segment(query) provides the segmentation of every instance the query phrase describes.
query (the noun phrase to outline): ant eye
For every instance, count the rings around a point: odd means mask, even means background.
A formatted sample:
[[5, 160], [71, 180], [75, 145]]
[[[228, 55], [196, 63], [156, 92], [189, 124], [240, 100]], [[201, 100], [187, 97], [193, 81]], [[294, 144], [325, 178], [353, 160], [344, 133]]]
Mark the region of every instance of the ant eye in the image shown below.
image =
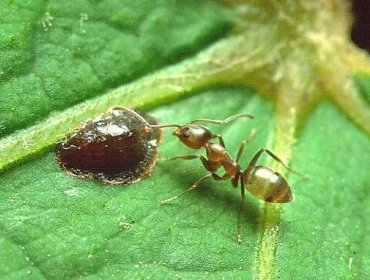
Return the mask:
[[181, 134], [181, 136], [185, 138], [189, 138], [190, 136], [190, 131], [188, 130], [184, 130]]

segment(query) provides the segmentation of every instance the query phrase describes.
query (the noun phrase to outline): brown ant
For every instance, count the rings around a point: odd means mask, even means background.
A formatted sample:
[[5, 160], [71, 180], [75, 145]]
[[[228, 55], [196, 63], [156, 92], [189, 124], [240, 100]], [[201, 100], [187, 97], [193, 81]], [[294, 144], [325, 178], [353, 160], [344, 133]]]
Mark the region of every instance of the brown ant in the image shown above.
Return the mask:
[[[238, 232], [237, 239], [239, 243], [241, 242], [240, 235], [240, 216], [242, 208], [245, 203], [245, 188], [251, 192], [254, 196], [266, 202], [275, 203], [285, 203], [293, 201], [293, 195], [287, 181], [281, 174], [266, 166], [262, 165], [257, 165], [257, 162], [264, 151], [277, 162], [282, 164], [285, 168], [294, 173], [301, 174], [287, 167], [282, 160], [272, 152], [266, 148], [261, 148], [254, 156], [244, 171], [238, 163], [243, 153], [245, 146], [249, 141], [245, 140], [241, 142], [235, 161], [230, 155], [225, 148], [224, 140], [221, 135], [212, 133], [210, 129], [196, 123], [202, 123], [225, 124], [239, 118], [254, 118], [254, 116], [249, 114], [238, 114], [229, 117], [223, 120], [201, 119], [196, 119], [185, 125], [170, 124], [166, 125], [150, 125], [154, 128], [176, 127], [172, 134], [187, 146], [193, 149], [199, 149], [204, 147], [206, 151], [206, 157], [199, 155], [183, 155], [170, 158], [170, 160], [177, 159], [191, 160], [194, 159], [200, 159], [203, 165], [210, 173], [206, 175], [197, 181], [189, 188], [183, 192], [171, 198], [161, 201], [161, 205], [167, 203], [198, 187], [200, 183], [212, 177], [214, 179], [218, 181], [231, 179], [232, 186], [237, 188], [240, 180], [241, 190], [241, 206], [238, 213]], [[221, 166], [225, 172], [224, 176], [219, 176], [216, 172]], [[219, 143], [209, 142], [217, 137]]]

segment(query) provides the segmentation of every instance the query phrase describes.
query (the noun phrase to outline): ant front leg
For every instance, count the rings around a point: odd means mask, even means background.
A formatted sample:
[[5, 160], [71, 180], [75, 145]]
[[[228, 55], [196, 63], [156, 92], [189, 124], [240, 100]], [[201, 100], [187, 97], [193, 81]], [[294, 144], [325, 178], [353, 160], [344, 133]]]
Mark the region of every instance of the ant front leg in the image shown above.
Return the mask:
[[182, 156], [178, 156], [167, 159], [170, 160], [180, 159], [187, 160], [200, 159], [205, 169], [211, 172], [211, 173], [215, 172], [218, 168], [218, 165], [216, 165], [212, 162], [208, 161], [204, 156], [198, 155], [180, 155]]

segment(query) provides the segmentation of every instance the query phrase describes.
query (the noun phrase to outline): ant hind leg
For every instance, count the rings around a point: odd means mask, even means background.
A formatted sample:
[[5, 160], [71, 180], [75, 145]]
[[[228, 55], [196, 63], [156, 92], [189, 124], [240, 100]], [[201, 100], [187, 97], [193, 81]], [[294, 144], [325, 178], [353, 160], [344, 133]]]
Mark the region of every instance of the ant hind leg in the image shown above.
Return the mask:
[[306, 177], [302, 174], [294, 170], [293, 170], [289, 167], [276, 155], [273, 152], [266, 148], [261, 148], [255, 155], [248, 166], [245, 172], [248, 170], [250, 171], [256, 164], [259, 158], [262, 154], [264, 152], [268, 154], [270, 156], [276, 161], [281, 164], [289, 171], [298, 175]]

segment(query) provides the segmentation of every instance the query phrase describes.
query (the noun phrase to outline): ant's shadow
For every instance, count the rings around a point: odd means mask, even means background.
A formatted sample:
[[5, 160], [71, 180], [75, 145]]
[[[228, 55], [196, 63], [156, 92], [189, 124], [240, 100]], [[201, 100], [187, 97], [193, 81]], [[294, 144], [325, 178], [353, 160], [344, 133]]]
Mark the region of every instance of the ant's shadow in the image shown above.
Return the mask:
[[[237, 189], [232, 187], [230, 180], [220, 181], [215, 181], [212, 178], [200, 184], [195, 190], [191, 191], [192, 194], [196, 194], [197, 196], [202, 197], [202, 200], [208, 200], [210, 204], [210, 207], [219, 207], [221, 201], [225, 207], [231, 215], [237, 215], [240, 208], [241, 201], [240, 192], [240, 185]], [[257, 204], [250, 201], [247, 190], [246, 193], [246, 201], [241, 213], [241, 225], [248, 224], [255, 233], [258, 229], [258, 222], [261, 218], [260, 216], [261, 211]], [[190, 170], [188, 175], [184, 176], [183, 168], [172, 168], [167, 165], [161, 164], [160, 169], [167, 173], [170, 177], [175, 178], [179, 185], [183, 186], [183, 188], [176, 190], [180, 193], [188, 188], [203, 176], [207, 174], [207, 172], [199, 176], [193, 175]], [[223, 188], [223, 190], [215, 190], [215, 189]], [[234, 195], [236, 191], [239, 195]]]

